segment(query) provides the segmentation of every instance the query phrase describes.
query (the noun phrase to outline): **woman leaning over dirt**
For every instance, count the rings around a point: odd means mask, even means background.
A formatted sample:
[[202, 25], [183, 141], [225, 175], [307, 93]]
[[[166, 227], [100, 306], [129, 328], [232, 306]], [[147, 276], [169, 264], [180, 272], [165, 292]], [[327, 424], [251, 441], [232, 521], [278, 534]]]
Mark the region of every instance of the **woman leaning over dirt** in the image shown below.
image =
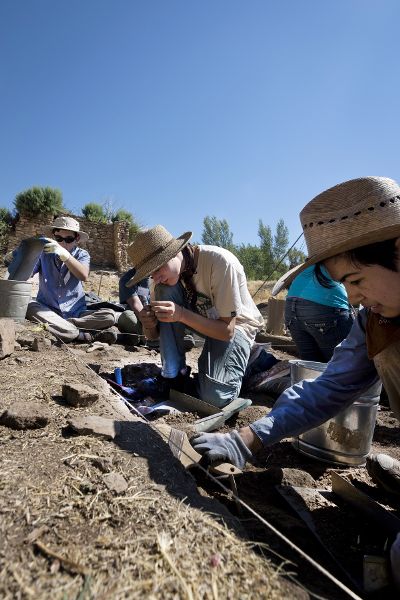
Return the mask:
[[[314, 264], [324, 265], [333, 279], [344, 284], [349, 296], [363, 305], [348, 336], [335, 350], [332, 358], [323, 374], [314, 381], [303, 381], [286, 390], [279, 398], [269, 414], [247, 427], [225, 434], [200, 434], [191, 440], [194, 447], [210, 461], [227, 460], [241, 467], [261, 449], [288, 437], [296, 436], [321, 424], [345, 409], [380, 378], [386, 390], [393, 413], [400, 421], [400, 186], [392, 179], [380, 177], [366, 177], [345, 182], [323, 192], [306, 205], [300, 213], [309, 259], [291, 274], [292, 278], [303, 269]], [[367, 456], [367, 469], [374, 481], [394, 493], [400, 494], [400, 461], [384, 454]], [[393, 571], [399, 573], [400, 557], [392, 548], [392, 561], [397, 567]]]
[[[257, 450], [288, 437], [296, 436], [323, 423], [343, 410], [380, 378], [385, 386], [393, 414], [400, 419], [400, 187], [394, 180], [383, 177], [365, 177], [345, 182], [323, 192], [306, 205], [300, 214], [309, 256], [308, 260], [295, 271], [290, 272], [291, 278], [311, 264], [323, 264], [333, 279], [344, 284], [349, 295], [364, 306], [358, 315], [348, 336], [336, 349], [324, 373], [314, 381], [303, 381], [286, 390], [278, 399], [271, 412], [248, 427], [226, 434], [203, 434], [193, 440], [193, 446], [210, 460], [229, 460], [241, 467]], [[384, 455], [368, 456], [367, 465], [371, 475], [383, 485], [400, 494], [400, 462]]]

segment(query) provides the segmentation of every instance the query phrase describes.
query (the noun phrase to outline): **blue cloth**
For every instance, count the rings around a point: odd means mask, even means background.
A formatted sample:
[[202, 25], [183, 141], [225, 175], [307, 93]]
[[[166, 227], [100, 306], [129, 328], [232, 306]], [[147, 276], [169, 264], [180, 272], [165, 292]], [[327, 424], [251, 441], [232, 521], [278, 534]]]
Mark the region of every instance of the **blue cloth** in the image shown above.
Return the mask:
[[327, 288], [321, 285], [314, 274], [315, 270], [314, 265], [307, 268], [296, 277], [290, 286], [288, 292], [287, 297], [297, 297], [324, 305], [339, 308], [349, 309], [349, 303], [344, 285], [331, 279], [327, 270], [322, 265], [321, 270], [327, 278], [332, 287]]
[[353, 315], [349, 308], [340, 308], [323, 305], [300, 298], [293, 297], [286, 299], [285, 312], [285, 323], [298, 350], [300, 358], [304, 360], [323, 362], [328, 362], [332, 357], [335, 348], [350, 332], [353, 322]]
[[[85, 294], [83, 289], [82, 282], [71, 273], [67, 267], [55, 253], [43, 253], [40, 256], [38, 261], [33, 269], [32, 276], [39, 272], [39, 290], [37, 296], [37, 301], [48, 307], [59, 315], [66, 319], [75, 317], [79, 317], [82, 312], [86, 310]], [[86, 250], [76, 247], [70, 252], [74, 258], [81, 263], [90, 267], [90, 256]]]
[[147, 290], [146, 297], [148, 302], [150, 301], [149, 278], [146, 278], [131, 287], [126, 287], [126, 283], [133, 278], [136, 272], [136, 268], [131, 268], [125, 273], [121, 277], [119, 281], [119, 302], [122, 304], [126, 304], [128, 299], [134, 296], [138, 296], [138, 288], [141, 287]]
[[296, 436], [323, 423], [349, 406], [369, 387], [378, 382], [379, 378], [373, 361], [368, 358], [365, 329], [366, 325], [366, 310], [362, 309], [359, 313], [348, 336], [335, 350], [332, 358], [323, 374], [314, 381], [306, 380], [294, 385], [281, 394], [268, 416], [262, 418], [249, 425], [265, 446], [273, 444], [287, 437]]

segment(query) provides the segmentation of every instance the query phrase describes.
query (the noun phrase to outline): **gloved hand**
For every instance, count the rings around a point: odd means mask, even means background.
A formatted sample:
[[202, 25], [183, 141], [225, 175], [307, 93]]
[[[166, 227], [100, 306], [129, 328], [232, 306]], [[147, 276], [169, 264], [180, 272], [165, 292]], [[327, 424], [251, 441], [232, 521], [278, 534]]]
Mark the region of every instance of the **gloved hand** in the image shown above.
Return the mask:
[[58, 255], [63, 262], [66, 262], [71, 256], [70, 252], [66, 249], [61, 246], [57, 241], [46, 238], [48, 239], [48, 243], [46, 243], [43, 249], [44, 252], [49, 253], [54, 253]]
[[234, 430], [232, 432], [224, 434], [204, 433], [197, 434], [190, 439], [191, 444], [195, 450], [204, 456], [208, 463], [212, 463], [218, 461], [225, 461], [230, 463], [241, 469], [245, 466], [246, 462], [252, 458], [252, 453], [242, 440], [238, 431]]

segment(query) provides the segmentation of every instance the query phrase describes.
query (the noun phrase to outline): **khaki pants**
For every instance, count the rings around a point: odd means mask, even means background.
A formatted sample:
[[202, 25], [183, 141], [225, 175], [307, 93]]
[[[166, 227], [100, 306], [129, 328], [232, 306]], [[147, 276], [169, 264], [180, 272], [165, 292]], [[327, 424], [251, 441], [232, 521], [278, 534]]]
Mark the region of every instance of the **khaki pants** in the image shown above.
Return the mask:
[[80, 330], [93, 331], [107, 329], [115, 324], [116, 320], [116, 313], [111, 309], [106, 308], [93, 311], [87, 310], [82, 312], [79, 318], [64, 319], [45, 305], [37, 301], [31, 301], [28, 306], [26, 318], [32, 321], [46, 323], [49, 325], [48, 330], [58, 338], [67, 343], [73, 341], [78, 337]]

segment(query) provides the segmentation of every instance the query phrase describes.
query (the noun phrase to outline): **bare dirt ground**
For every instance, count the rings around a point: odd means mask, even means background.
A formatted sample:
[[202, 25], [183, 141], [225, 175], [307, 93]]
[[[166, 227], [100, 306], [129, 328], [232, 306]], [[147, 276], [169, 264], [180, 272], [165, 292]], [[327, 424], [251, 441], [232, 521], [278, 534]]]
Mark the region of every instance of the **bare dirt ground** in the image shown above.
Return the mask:
[[[63, 347], [53, 339], [51, 346], [32, 350], [32, 338], [52, 337], [45, 331], [27, 323], [17, 327], [21, 346], [0, 362], [0, 413], [22, 401], [27, 407], [37, 405], [48, 415], [46, 427], [18, 430], [0, 423], [0, 597], [73, 599], [106, 598], [296, 598], [319, 597], [337, 599], [349, 596], [312, 567], [253, 514], [237, 506], [233, 497], [196, 467], [187, 472], [173, 456], [165, 440], [152, 426], [160, 422], [190, 432], [193, 414], [163, 417], [149, 424], [134, 418], [99, 375], [113, 373], [115, 367], [140, 363], [161, 364], [158, 352], [147, 348], [114, 346], [88, 353], [88, 345]], [[299, 454], [288, 439], [272, 447], [257, 467], [249, 465], [242, 474], [235, 477], [238, 496], [269, 523], [362, 597], [368, 596], [355, 587], [362, 577], [363, 556], [383, 553], [387, 537], [372, 523], [345, 503], [312, 506], [314, 524], [323, 546], [275, 487], [286, 483], [331, 492], [331, 471], [345, 475], [393, 514], [399, 516], [398, 500], [376, 488], [364, 467], [334, 467]], [[380, 407], [372, 450], [400, 458], [400, 429], [389, 408]], [[79, 435], [68, 424], [71, 419], [89, 415], [103, 416], [118, 424], [118, 433], [112, 440], [100, 435]], [[252, 396], [253, 405], [231, 419], [221, 431], [245, 425], [268, 413], [275, 400], [259, 394]], [[64, 383], [86, 384], [99, 391], [99, 398], [92, 406], [74, 407], [67, 404], [61, 390]], [[87, 288], [107, 299], [116, 299], [116, 273], [93, 272]], [[188, 363], [196, 370], [199, 347], [187, 353]], [[288, 358], [283, 352], [276, 351], [278, 358]], [[386, 590], [385, 598], [396, 597]]]

